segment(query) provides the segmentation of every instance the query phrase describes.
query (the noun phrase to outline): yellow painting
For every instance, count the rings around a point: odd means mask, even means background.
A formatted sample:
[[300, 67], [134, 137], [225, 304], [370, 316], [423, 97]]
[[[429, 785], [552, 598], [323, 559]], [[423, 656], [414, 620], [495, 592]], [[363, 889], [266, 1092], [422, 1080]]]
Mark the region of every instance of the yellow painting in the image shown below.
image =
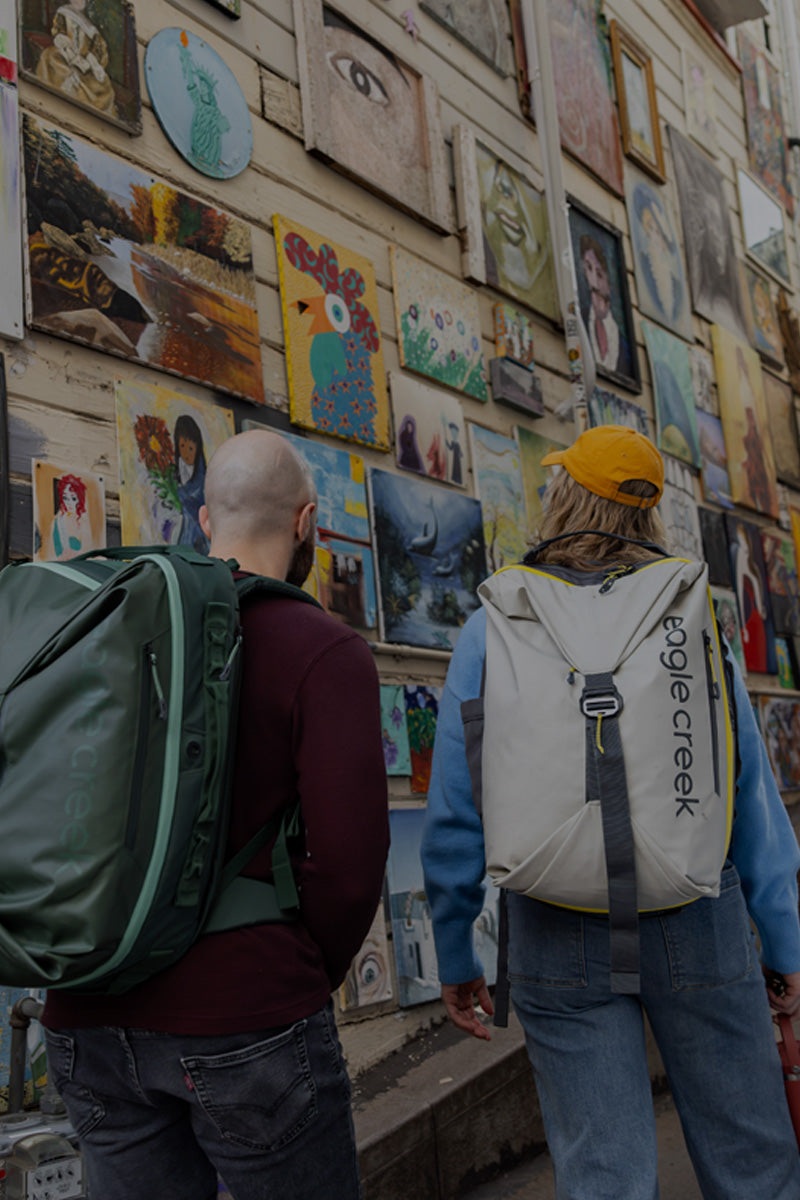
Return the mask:
[[746, 344], [718, 324], [711, 329], [721, 417], [727, 455], [732, 498], [734, 502], [777, 518], [779, 514], [775, 464], [769, 429], [761, 365], [758, 354]]
[[61, 467], [39, 460], [32, 460], [34, 534], [33, 556], [35, 560], [67, 560], [88, 551], [103, 548], [106, 544], [104, 477], [85, 470]]
[[374, 270], [370, 261], [277, 214], [274, 220], [286, 348], [286, 357], [292, 421], [302, 427], [384, 450], [389, 450], [389, 408], [378, 313], [378, 298]]

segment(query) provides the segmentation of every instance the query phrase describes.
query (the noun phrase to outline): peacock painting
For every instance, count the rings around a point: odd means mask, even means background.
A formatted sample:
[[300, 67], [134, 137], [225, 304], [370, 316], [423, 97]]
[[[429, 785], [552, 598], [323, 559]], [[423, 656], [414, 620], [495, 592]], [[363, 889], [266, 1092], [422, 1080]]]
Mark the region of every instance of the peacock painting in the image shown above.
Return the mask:
[[388, 451], [389, 447], [388, 400], [378, 318], [378, 302], [374, 271], [369, 261], [276, 214], [274, 221], [279, 267], [292, 421], [303, 427]]

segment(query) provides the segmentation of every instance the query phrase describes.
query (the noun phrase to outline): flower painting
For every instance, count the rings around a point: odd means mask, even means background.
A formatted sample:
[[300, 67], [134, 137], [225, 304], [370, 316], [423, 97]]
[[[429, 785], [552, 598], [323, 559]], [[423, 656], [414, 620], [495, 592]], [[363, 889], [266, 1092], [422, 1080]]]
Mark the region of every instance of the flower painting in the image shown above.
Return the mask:
[[411, 763], [411, 792], [426, 795], [429, 786], [441, 688], [421, 685], [405, 686], [405, 704]]
[[387, 774], [391, 776], [411, 776], [411, 762], [404, 690], [403, 685], [380, 684], [381, 723], [384, 758]]

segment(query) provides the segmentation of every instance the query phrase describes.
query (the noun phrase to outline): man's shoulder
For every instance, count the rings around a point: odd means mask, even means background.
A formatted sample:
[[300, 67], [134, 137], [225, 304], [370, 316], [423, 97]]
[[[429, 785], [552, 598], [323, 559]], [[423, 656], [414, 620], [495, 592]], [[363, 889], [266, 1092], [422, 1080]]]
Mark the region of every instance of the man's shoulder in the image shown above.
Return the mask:
[[278, 642], [286, 649], [294, 651], [306, 659], [313, 658], [338, 645], [347, 646], [351, 652], [357, 654], [362, 650], [369, 654], [366, 644], [360, 634], [332, 616], [315, 603], [307, 603], [298, 597], [275, 594], [256, 595], [246, 598], [242, 607], [242, 618], [246, 636]]

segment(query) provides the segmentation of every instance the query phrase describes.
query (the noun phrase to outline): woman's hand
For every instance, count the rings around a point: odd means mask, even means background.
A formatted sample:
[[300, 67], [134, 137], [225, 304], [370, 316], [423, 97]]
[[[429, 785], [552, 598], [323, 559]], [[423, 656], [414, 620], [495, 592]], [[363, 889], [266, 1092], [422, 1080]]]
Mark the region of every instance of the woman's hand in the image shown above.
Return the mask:
[[[491, 1035], [481, 1021], [476, 1012], [473, 1003], [473, 995], [482, 1009], [489, 1015], [493, 1015], [494, 1011], [493, 1004], [487, 988], [485, 977], [481, 975], [478, 979], [458, 984], [442, 984], [442, 996], [448, 1016], [458, 1028], [471, 1035], [484, 1040], [491, 1040]], [[798, 1004], [800, 1004], [800, 973], [798, 977]]]
[[780, 974], [771, 970], [767, 967], [763, 967], [767, 982], [767, 991], [771, 1008], [776, 1012], [794, 1016], [800, 1013], [800, 972]]

